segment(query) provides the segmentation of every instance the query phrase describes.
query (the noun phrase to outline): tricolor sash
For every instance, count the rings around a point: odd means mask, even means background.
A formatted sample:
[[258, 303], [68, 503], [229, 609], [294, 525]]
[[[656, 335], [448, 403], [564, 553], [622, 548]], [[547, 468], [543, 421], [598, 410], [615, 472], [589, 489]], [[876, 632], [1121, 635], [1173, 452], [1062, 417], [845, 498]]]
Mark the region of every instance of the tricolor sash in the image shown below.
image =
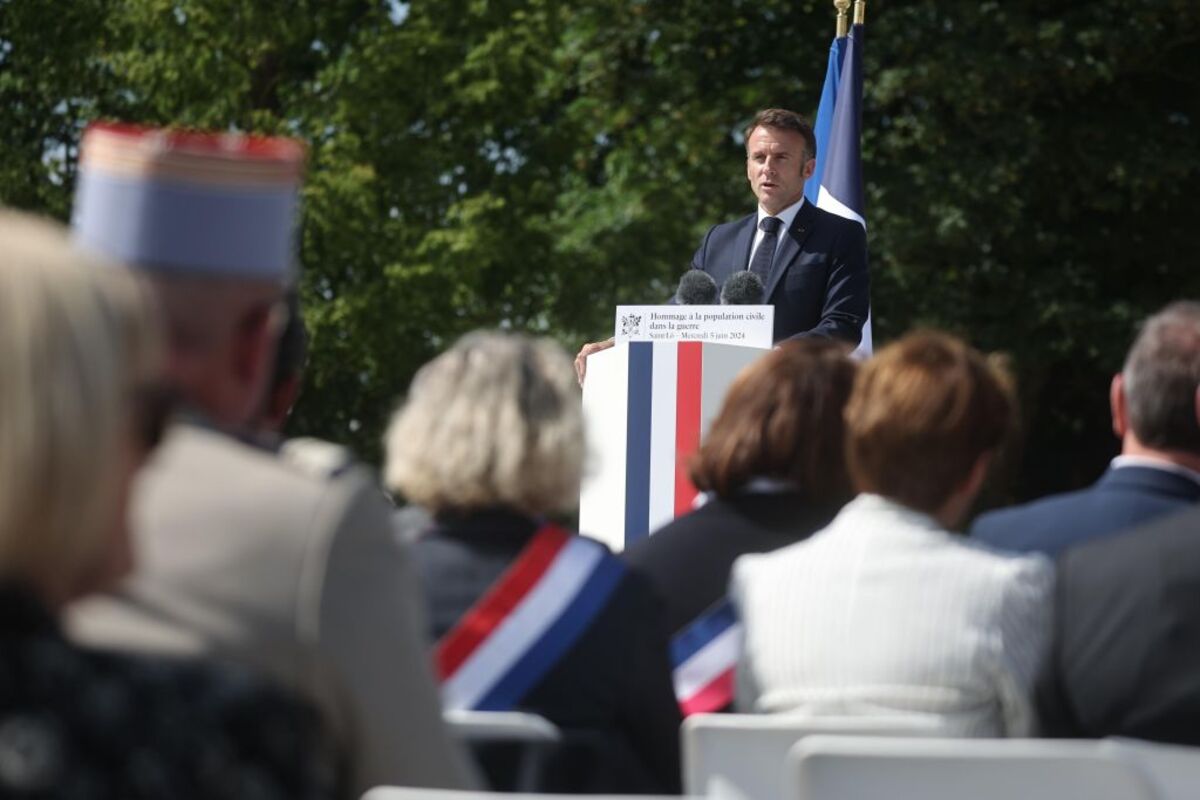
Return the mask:
[[512, 710], [560, 660], [597, 617], [625, 573], [623, 565], [602, 545], [549, 524], [543, 526], [502, 576], [439, 641], [435, 649], [435, 669], [440, 680], [444, 708], [451, 709], [501, 711]]
[[730, 601], [722, 599], [674, 636], [671, 643], [671, 654], [675, 692], [683, 715], [719, 711], [732, 704], [734, 697], [734, 674], [742, 646], [743, 628]]

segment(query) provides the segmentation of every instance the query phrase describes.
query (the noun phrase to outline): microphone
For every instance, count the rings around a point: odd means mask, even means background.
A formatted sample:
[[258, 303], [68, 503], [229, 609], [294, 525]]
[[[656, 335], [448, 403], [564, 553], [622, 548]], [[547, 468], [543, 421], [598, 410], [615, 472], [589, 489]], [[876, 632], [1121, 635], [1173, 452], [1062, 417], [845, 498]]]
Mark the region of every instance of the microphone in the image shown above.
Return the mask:
[[765, 287], [760, 277], [752, 271], [744, 270], [734, 274], [725, 282], [720, 294], [720, 304], [725, 305], [757, 305], [763, 303], [765, 291]]
[[716, 303], [718, 292], [717, 284], [711, 276], [699, 269], [690, 269], [681, 277], [676, 294], [676, 299], [679, 304], [686, 305], [712, 305]]

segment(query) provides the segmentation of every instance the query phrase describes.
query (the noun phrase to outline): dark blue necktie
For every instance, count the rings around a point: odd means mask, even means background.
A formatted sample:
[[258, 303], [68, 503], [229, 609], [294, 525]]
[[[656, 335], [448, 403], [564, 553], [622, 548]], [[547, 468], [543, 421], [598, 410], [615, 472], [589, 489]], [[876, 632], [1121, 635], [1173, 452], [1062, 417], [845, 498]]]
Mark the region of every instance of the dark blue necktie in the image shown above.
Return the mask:
[[765, 286], [767, 283], [777, 246], [779, 230], [782, 224], [780, 219], [768, 216], [762, 219], [758, 224], [764, 235], [755, 251], [748, 268], [760, 277]]

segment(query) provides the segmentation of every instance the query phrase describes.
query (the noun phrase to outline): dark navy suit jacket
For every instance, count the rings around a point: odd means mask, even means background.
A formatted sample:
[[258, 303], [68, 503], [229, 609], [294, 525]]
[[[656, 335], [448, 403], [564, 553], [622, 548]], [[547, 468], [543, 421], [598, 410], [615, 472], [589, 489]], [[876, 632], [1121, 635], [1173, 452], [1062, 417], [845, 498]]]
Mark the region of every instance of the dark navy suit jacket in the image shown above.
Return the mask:
[[1071, 549], [1059, 559], [1054, 610], [1056, 620], [1054, 641], [1035, 690], [1042, 736], [1081, 738], [1120, 736], [1200, 746], [1200, 567], [1200, 508], [1175, 514], [1165, 515], [1146, 526]]
[[[860, 224], [822, 210], [806, 200], [801, 206], [790, 228], [780, 236], [772, 270], [765, 284], [765, 301], [775, 306], [774, 341], [806, 335], [815, 335], [841, 339], [857, 344], [868, 312], [869, 286], [865, 232]], [[707, 272], [721, 287], [731, 275], [747, 268], [757, 224], [757, 213], [740, 220], [715, 226], [709, 230], [693, 258], [692, 267]]]
[[1054, 556], [1070, 546], [1118, 532], [1172, 512], [1180, 511], [1200, 501], [1200, 485], [1187, 477], [1162, 469], [1132, 465], [1109, 470], [1092, 486], [1084, 490], [1052, 496], [1027, 504], [982, 514], [971, 527], [971, 536], [1002, 549], [1025, 552], [1035, 551]]

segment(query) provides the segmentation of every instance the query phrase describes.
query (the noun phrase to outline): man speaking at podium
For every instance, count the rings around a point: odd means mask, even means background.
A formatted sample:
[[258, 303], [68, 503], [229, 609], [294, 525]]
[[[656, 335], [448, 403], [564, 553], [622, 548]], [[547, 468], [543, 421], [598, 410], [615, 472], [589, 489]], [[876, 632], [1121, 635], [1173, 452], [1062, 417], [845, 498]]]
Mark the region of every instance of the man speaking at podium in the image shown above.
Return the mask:
[[[757, 273], [765, 287], [764, 298], [775, 308], [773, 341], [810, 336], [837, 338], [857, 344], [868, 312], [869, 296], [865, 232], [859, 223], [827, 212], [804, 200], [804, 188], [815, 167], [816, 143], [812, 128], [801, 115], [780, 108], [760, 111], [745, 130], [747, 177], [758, 204], [757, 212], [736, 221], [716, 225], [707, 232], [690, 265], [709, 274], [719, 286], [743, 269]], [[588, 355], [612, 346], [614, 340], [585, 344], [576, 359], [576, 368], [582, 383]]]

